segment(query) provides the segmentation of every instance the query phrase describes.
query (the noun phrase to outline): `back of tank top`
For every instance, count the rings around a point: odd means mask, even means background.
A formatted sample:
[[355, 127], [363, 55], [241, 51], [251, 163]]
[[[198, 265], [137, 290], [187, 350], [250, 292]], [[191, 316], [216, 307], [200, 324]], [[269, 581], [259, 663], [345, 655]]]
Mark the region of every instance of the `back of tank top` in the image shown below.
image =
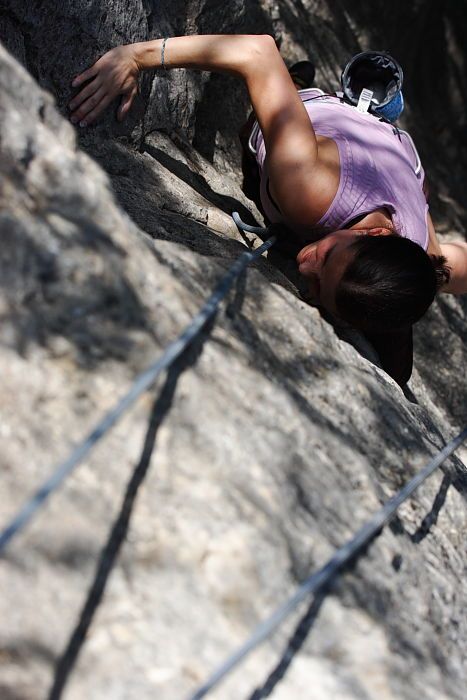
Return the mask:
[[[318, 89], [301, 90], [300, 95], [316, 133], [333, 139], [338, 147], [340, 162], [340, 178], [338, 190], [328, 210], [314, 227], [312, 237], [319, 238], [329, 232], [344, 228], [353, 220], [383, 207], [388, 210], [397, 233], [417, 243], [426, 250], [428, 246], [427, 205], [423, 189], [424, 171], [420, 164], [417, 152], [409, 135], [367, 113], [359, 112], [356, 108], [344, 103], [337, 97], [324, 95]], [[278, 207], [270, 195], [266, 151], [262, 134], [259, 129], [254, 136], [256, 155], [261, 175], [261, 199], [266, 214], [272, 222], [285, 223]]]

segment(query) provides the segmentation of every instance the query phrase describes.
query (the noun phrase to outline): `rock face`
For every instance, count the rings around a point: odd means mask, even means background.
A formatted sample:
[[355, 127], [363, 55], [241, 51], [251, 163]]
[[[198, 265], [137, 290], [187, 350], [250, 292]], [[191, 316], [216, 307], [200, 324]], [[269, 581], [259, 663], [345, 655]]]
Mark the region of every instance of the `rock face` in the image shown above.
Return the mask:
[[[376, 366], [343, 340], [269, 260], [253, 265], [198, 346], [126, 415], [0, 560], [0, 697], [10, 700], [65, 696], [70, 699], [185, 698], [312, 570], [318, 567], [467, 420], [465, 395], [467, 319], [466, 299], [441, 298], [416, 330], [415, 371], [406, 395]], [[450, 116], [462, 113], [465, 79], [458, 40], [464, 20], [450, 4], [442, 18], [423, 14], [432, 3], [393, 3], [390, 18], [384, 3], [288, 2], [104, 2], [23, 3], [3, 0], [0, 24], [0, 170], [2, 434], [0, 523], [6, 522], [44, 478], [129, 387], [132, 380], [183, 329], [244, 245], [229, 217], [232, 209], [259, 220], [259, 214], [239, 189], [239, 148], [235, 135], [248, 109], [244, 87], [223, 77], [177, 71], [145, 76], [140, 100], [127, 124], [117, 125], [111, 112], [96, 128], [78, 135], [65, 118], [71, 77], [114, 44], [188, 32], [274, 32], [289, 62], [314, 52], [323, 86], [333, 88], [347, 55], [384, 41], [406, 67], [410, 80], [408, 122], [419, 135], [428, 173], [433, 172], [434, 208], [447, 237], [462, 234], [466, 214], [458, 195], [466, 178], [465, 135], [457, 141], [460, 121], [449, 132], [437, 105], [427, 114], [430, 69], [446, 76]], [[340, 580], [325, 603], [310, 638], [275, 693], [278, 699], [462, 700], [465, 696], [467, 624], [465, 461], [465, 449], [416, 493], [353, 569]], [[292, 619], [213, 695], [228, 700], [248, 696], [273, 667], [296, 620]], [[414, 31], [423, 15], [432, 53]]]

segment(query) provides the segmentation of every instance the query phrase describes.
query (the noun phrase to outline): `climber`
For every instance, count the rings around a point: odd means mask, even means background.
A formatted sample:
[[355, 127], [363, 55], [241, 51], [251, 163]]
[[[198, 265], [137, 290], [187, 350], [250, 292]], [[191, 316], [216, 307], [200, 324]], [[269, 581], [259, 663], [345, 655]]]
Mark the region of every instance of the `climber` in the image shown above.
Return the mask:
[[92, 124], [117, 96], [123, 95], [117, 114], [119, 121], [127, 115], [138, 89], [138, 76], [143, 69], [182, 67], [229, 73], [244, 79], [259, 126], [254, 145], [260, 176], [260, 206], [271, 222], [286, 224], [291, 236], [299, 242], [298, 263], [300, 273], [308, 279], [313, 299], [327, 311], [362, 331], [375, 344], [384, 368], [402, 385], [409, 379], [412, 366], [412, 325], [425, 313], [439, 290], [458, 294], [467, 292], [467, 243], [438, 243], [423, 192], [423, 170], [414, 170], [405, 144], [390, 125], [343, 103], [337, 98], [297, 89], [270, 35], [207, 35], [160, 39], [113, 48], [73, 80], [72, 87], [80, 89], [70, 102], [71, 121], [83, 127]]

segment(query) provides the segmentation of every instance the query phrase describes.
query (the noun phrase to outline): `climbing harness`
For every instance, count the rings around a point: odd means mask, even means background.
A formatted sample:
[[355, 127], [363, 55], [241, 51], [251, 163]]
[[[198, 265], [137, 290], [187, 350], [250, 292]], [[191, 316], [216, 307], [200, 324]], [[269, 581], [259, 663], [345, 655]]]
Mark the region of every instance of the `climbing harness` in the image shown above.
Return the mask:
[[[467, 438], [467, 427], [454, 438], [421, 470], [396, 494], [385, 503], [357, 532], [349, 541], [337, 550], [324, 566], [304, 581], [293, 596], [291, 597], [267, 619], [259, 625], [247, 641], [221, 665], [195, 693], [189, 696], [189, 700], [201, 700], [212, 690], [243, 660], [257, 647], [273, 634], [276, 629], [296, 608], [304, 599], [311, 595], [324, 597], [328, 594], [331, 582], [351, 563], [355, 561], [366, 549], [372, 540], [379, 535], [384, 527], [394, 516], [399, 508], [419, 487]], [[288, 656], [289, 647], [283, 656]], [[258, 694], [256, 698], [267, 697]]]
[[[160, 374], [169, 368], [193, 342], [207, 324], [214, 316], [221, 302], [229, 292], [234, 282], [250, 263], [256, 260], [277, 241], [274, 234], [255, 250], [247, 250], [238, 257], [218, 284], [205, 304], [180, 336], [168, 346], [162, 356], [137, 377], [129, 390], [88, 435], [56, 469], [4, 529], [0, 533], [0, 555], [10, 540], [21, 531], [54, 491], [58, 489], [65, 479], [144, 392], [148, 390]], [[263, 238], [268, 230], [243, 223], [238, 213], [234, 212], [232, 216], [238, 228], [244, 231], [260, 234]]]

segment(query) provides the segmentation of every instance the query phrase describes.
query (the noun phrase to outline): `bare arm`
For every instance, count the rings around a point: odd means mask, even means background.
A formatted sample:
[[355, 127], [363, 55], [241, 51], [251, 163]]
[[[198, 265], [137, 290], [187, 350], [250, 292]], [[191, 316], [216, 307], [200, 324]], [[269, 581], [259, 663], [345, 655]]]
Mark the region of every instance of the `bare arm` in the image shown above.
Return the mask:
[[[162, 67], [162, 57], [163, 39], [147, 41], [115, 47], [106, 53], [89, 68], [76, 77], [72, 83], [72, 87], [80, 87], [84, 82], [91, 81], [70, 101], [71, 118], [73, 122], [88, 125], [94, 122], [112, 100], [119, 95], [131, 95], [130, 105], [135, 95], [140, 71]], [[264, 60], [269, 37], [242, 35], [225, 36], [205, 35], [169, 38], [165, 40], [165, 68], [177, 68], [181, 67], [229, 73], [245, 79], [256, 62]], [[119, 113], [119, 118], [124, 118], [129, 107], [123, 113]]]
[[429, 240], [428, 253], [434, 255], [443, 255], [447, 260], [447, 264], [450, 269], [450, 281], [441, 287], [441, 292], [455, 294], [457, 295], [467, 293], [467, 243], [460, 241], [439, 244], [431, 217], [428, 213], [428, 222]]
[[450, 269], [450, 281], [441, 288], [441, 292], [450, 293], [458, 295], [467, 293], [467, 243], [463, 241], [456, 241], [440, 245], [442, 255], [446, 257], [448, 265]]
[[[167, 40], [165, 50], [165, 64], [167, 68], [181, 67], [224, 72], [235, 75], [244, 80], [265, 139], [271, 184], [284, 214], [292, 223], [319, 219], [322, 214], [321, 194], [323, 179], [318, 160], [318, 149], [315, 134], [305, 109], [272, 38], [266, 35], [203, 35], [171, 38]], [[74, 88], [90, 81], [70, 103], [72, 122], [90, 125], [118, 95], [124, 95], [118, 114], [119, 120], [125, 117], [137, 92], [137, 81], [140, 70], [161, 67], [162, 39], [118, 47], [111, 50], [73, 81]]]

